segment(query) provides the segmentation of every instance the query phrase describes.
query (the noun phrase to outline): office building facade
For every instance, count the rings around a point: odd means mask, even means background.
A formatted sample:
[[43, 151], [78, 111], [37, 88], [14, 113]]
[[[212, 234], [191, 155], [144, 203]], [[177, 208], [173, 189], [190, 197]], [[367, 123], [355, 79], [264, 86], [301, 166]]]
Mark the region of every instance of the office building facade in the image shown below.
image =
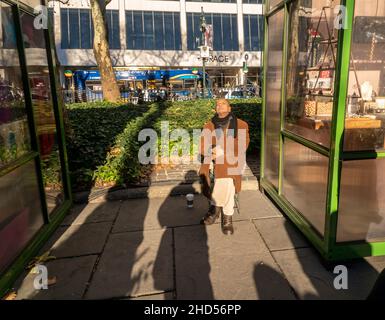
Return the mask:
[[[112, 61], [116, 68], [146, 68], [150, 67], [169, 68], [189, 68], [202, 66], [199, 49], [201, 36], [200, 25], [201, 8], [203, 7], [207, 24], [211, 24], [213, 29], [213, 49], [207, 63], [207, 71], [217, 84], [221, 86], [227, 84], [235, 85], [244, 84], [245, 76], [242, 67], [247, 54], [248, 73], [246, 77], [256, 80], [262, 61], [263, 33], [263, 0], [234, 0], [200, 1], [178, 0], [170, 1], [148, 0], [139, 1], [125, 0], [112, 0], [107, 7], [107, 21]], [[96, 66], [92, 48], [93, 30], [91, 15], [88, 0], [71, 0], [68, 5], [55, 1], [51, 2], [53, 17], [51, 16], [54, 27], [55, 42], [58, 55], [63, 71], [67, 69], [71, 70], [92, 68]]]

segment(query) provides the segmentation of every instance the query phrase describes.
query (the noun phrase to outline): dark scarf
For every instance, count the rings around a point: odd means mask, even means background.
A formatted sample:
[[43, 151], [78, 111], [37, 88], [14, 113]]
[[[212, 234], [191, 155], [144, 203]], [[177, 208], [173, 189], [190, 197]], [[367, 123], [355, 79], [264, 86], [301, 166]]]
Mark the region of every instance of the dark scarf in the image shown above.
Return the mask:
[[232, 129], [233, 131], [234, 138], [237, 138], [238, 129], [237, 126], [237, 119], [235, 115], [231, 112], [224, 118], [219, 118], [219, 117], [217, 113], [212, 119], [212, 123], [214, 124], [215, 130], [220, 129], [224, 130], [223, 131], [227, 128], [228, 129]]

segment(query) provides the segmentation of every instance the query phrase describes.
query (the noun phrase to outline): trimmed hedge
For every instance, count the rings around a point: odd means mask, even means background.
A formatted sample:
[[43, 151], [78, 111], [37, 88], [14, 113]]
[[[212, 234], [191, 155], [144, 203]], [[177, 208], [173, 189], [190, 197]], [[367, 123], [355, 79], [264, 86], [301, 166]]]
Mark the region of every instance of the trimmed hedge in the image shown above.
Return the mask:
[[147, 112], [129, 123], [123, 132], [117, 136], [114, 147], [108, 155], [104, 164], [98, 167], [94, 174], [94, 178], [97, 184], [118, 184], [136, 182], [140, 179], [145, 168], [145, 167], [140, 164], [138, 158], [138, 152], [141, 144], [138, 140], [138, 135], [141, 130], [145, 128], [154, 128], [154, 125], [164, 111], [169, 105], [168, 103], [153, 103]]
[[[72, 180], [74, 190], [83, 189], [94, 184], [98, 186], [107, 185], [117, 185], [125, 183], [138, 183], [152, 168], [140, 164], [138, 160], [138, 151], [143, 143], [138, 141], [138, 133], [145, 128], [154, 128], [159, 134], [162, 121], [169, 121], [170, 130], [177, 128], [184, 128], [190, 133], [195, 129], [201, 129], [206, 122], [214, 115], [215, 100], [195, 100], [197, 101], [173, 102], [159, 102], [148, 105], [116, 105], [109, 103], [101, 103], [75, 104], [69, 106], [68, 111], [70, 126], [70, 136], [68, 140], [68, 150]], [[231, 100], [233, 111], [238, 117], [249, 123], [251, 142], [248, 152], [253, 153], [259, 152], [260, 134], [261, 99], [250, 99], [246, 100]]]
[[236, 116], [248, 123], [249, 127], [250, 141], [250, 145], [248, 149], [248, 154], [258, 154], [260, 150], [261, 136], [261, 128], [262, 106], [262, 99], [254, 99], [250, 101], [248, 100], [231, 100], [232, 110]]
[[148, 111], [148, 106], [121, 105], [102, 102], [96, 102], [94, 103], [88, 103], [72, 104], [67, 107], [67, 111], [69, 124], [67, 140], [67, 147], [69, 162], [69, 167], [71, 174], [71, 180], [74, 190], [79, 189], [83, 189], [91, 186], [93, 182], [94, 171], [101, 165], [105, 163], [108, 154], [114, 146], [116, 138], [119, 134], [123, 132], [129, 122], [141, 116]]

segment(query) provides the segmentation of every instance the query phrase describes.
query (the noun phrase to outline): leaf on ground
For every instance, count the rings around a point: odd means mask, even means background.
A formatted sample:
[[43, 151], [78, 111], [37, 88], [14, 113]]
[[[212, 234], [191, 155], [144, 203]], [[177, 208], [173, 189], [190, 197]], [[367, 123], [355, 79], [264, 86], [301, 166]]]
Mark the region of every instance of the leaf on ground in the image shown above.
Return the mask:
[[48, 286], [49, 286], [53, 285], [57, 283], [57, 278], [58, 277], [54, 276], [50, 278], [48, 278], [48, 284], [47, 282]]
[[9, 293], [2, 299], [5, 300], [15, 300], [17, 296], [17, 293], [14, 291], [13, 291]]
[[[33, 269], [36, 265], [41, 264], [42, 264], [51, 260], [53, 260], [57, 258], [54, 256], [50, 256], [50, 250], [41, 255], [34, 258], [32, 260], [28, 265], [26, 269], [28, 269], [26, 270]], [[31, 271], [31, 273], [33, 273], [32, 270]]]

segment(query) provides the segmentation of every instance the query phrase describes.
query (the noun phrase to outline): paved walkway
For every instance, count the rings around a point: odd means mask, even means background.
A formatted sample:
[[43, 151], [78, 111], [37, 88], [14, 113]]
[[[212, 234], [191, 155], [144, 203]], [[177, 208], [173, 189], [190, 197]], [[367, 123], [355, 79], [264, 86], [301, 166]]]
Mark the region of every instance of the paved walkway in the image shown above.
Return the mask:
[[194, 209], [187, 209], [183, 195], [120, 201], [98, 202], [75, 206], [42, 251], [50, 250], [56, 259], [46, 263], [50, 277], [56, 277], [56, 284], [49, 286], [48, 290], [37, 291], [33, 289], [34, 274], [23, 275], [15, 285], [19, 299], [205, 299], [365, 299], [380, 270], [385, 267], [385, 258], [372, 258], [349, 263], [349, 290], [336, 291], [333, 286], [334, 274], [323, 266], [319, 257], [290, 222], [262, 195], [256, 190], [242, 191], [240, 197], [241, 215], [235, 215], [235, 235], [226, 237], [222, 234], [219, 223], [208, 227], [199, 225], [199, 220], [207, 208], [207, 201], [201, 196], [196, 196]]
[[[197, 173], [199, 170], [200, 165], [198, 164], [188, 163], [190, 164], [166, 165], [158, 165], [154, 166], [149, 178], [152, 184], [157, 183], [172, 182], [183, 181], [192, 182], [200, 180]], [[260, 166], [259, 155], [251, 155], [247, 157], [247, 164], [242, 176], [243, 181], [254, 180], [259, 174], [260, 170]]]
[[[92, 202], [96, 199], [112, 200], [123, 200], [141, 197], [164, 197], [170, 195], [186, 194], [188, 191], [188, 185], [193, 185], [195, 191], [200, 192], [200, 184], [198, 175], [199, 165], [192, 163], [182, 164], [172, 165], [174, 164], [152, 166], [151, 171], [148, 176], [139, 184], [126, 188], [118, 187], [94, 188], [89, 191], [81, 192], [74, 194], [74, 203]], [[248, 190], [250, 189], [255, 190], [258, 183], [260, 169], [259, 156], [247, 156], [247, 164], [242, 176], [243, 189]], [[173, 188], [176, 184], [179, 187]]]

